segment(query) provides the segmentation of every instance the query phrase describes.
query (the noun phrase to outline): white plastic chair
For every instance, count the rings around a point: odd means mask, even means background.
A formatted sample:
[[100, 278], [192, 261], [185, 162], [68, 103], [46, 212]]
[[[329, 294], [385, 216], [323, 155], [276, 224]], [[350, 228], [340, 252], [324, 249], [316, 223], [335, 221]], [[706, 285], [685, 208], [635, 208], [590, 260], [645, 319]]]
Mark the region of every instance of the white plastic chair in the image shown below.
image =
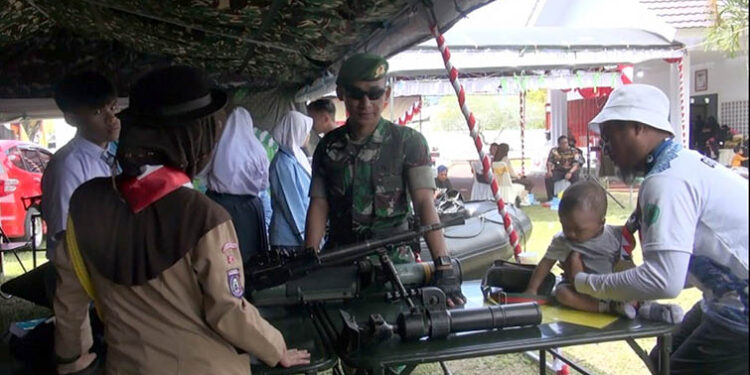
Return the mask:
[[568, 188], [571, 184], [570, 180], [563, 179], [562, 180], [556, 181], [553, 189], [555, 197], [556, 196], [561, 192], [562, 192]]

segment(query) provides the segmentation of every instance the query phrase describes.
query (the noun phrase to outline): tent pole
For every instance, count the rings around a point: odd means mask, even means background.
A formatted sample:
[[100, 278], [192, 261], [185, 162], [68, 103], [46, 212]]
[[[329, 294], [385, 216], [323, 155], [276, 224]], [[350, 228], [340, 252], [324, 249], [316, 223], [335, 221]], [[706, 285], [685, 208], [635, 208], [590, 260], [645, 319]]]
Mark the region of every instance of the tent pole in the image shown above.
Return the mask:
[[521, 147], [521, 176], [525, 176], [525, 138], [526, 116], [526, 91], [519, 92], [520, 106], [520, 125]]
[[419, 119], [419, 132], [422, 133], [422, 113], [421, 109], [422, 105], [422, 96], [420, 96], [419, 99], [420, 104]]
[[515, 261], [520, 262], [520, 256], [522, 250], [518, 233], [513, 225], [512, 219], [508, 211], [506, 204], [502, 198], [497, 180], [492, 172], [490, 155], [483, 150], [484, 146], [481, 138], [476, 126], [476, 119], [466, 103], [466, 93], [459, 81], [459, 73], [457, 68], [453, 66], [450, 60], [450, 52], [446, 44], [443, 36], [438, 29], [437, 22], [434, 12], [430, 12], [432, 18], [428, 21], [430, 25], [430, 30], [437, 43], [437, 46], [441, 53], [444, 62], [445, 68], [449, 76], [451, 84], [457, 96], [459, 106], [464, 117], [471, 137], [474, 143], [482, 165], [482, 173], [489, 181], [492, 192], [497, 204], [498, 211], [503, 220], [503, 224], [508, 235], [511, 246], [514, 250]]
[[[607, 189], [598, 179], [596, 176], [591, 176], [590, 157], [591, 153], [590, 140], [590, 131], [587, 123], [586, 125], [586, 137], [587, 157], [586, 161], [587, 165], [587, 180], [592, 180], [596, 182], [615, 203], [619, 206], [624, 209], [624, 205], [610, 192]], [[630, 202], [632, 208], [632, 184], [630, 187]], [[601, 153], [602, 157], [604, 153], [602, 148]], [[600, 169], [601, 167], [601, 157], [600, 159]]]

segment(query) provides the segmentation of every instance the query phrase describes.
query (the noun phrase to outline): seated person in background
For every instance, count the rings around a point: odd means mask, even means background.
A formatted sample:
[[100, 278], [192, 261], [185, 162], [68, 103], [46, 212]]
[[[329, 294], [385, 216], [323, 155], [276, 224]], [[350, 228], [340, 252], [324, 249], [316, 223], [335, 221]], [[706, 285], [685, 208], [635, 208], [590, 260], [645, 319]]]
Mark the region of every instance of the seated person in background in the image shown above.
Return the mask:
[[[571, 185], [565, 192], [559, 206], [559, 216], [563, 231], [555, 236], [551, 242], [544, 257], [535, 268], [525, 294], [536, 294], [544, 278], [550, 271], [556, 262], [563, 262], [572, 251], [580, 254], [587, 272], [598, 274], [612, 273], [616, 266], [620, 268], [623, 262], [628, 262], [629, 254], [635, 243], [632, 234], [623, 235], [623, 227], [617, 226], [605, 225], [605, 217], [607, 209], [607, 200], [604, 190], [593, 181], [584, 181]], [[617, 314], [633, 319], [637, 313], [645, 319], [665, 321], [674, 324], [681, 322], [683, 315], [682, 309], [677, 305], [664, 305], [651, 302], [642, 303], [638, 311], [638, 302], [623, 302], [597, 299], [577, 292], [571, 280], [565, 279], [556, 287], [555, 296], [560, 304], [580, 310], [592, 312], [601, 312]]]
[[[473, 176], [474, 176], [474, 180], [471, 193], [471, 200], [495, 200], [489, 183], [490, 181], [486, 180], [483, 174], [481, 159], [478, 161], [473, 161], [470, 163]], [[492, 143], [489, 148], [489, 154], [491, 158], [494, 156], [499, 145], [496, 143]]]
[[525, 176], [519, 176], [515, 171], [508, 157], [509, 149], [509, 145], [506, 143], [502, 143], [498, 145], [498, 146], [494, 155], [493, 166], [493, 172], [497, 162], [502, 162], [506, 164], [507, 170], [510, 175], [512, 182], [523, 185], [525, 190], [528, 192], [532, 191], [534, 184]]
[[585, 159], [583, 155], [583, 150], [577, 147], [577, 142], [574, 136], [573, 138], [569, 138], [569, 145], [571, 149], [577, 153], [577, 157], [580, 163], [580, 167], [582, 168], [585, 162]]
[[269, 163], [265, 149], [255, 135], [252, 117], [244, 107], [236, 107], [227, 119], [222, 135], [216, 146], [212, 160], [202, 175], [207, 187], [206, 195], [225, 209], [231, 216], [238, 238], [240, 251], [244, 261], [249, 260], [251, 256], [268, 250], [269, 244], [266, 227], [265, 210], [260, 194], [268, 188], [268, 171]]
[[716, 119], [714, 116], [709, 116], [707, 119], [698, 136], [698, 142], [699, 152], [711, 158], [715, 159], [718, 155], [718, 139], [720, 131], [720, 128]]
[[448, 191], [453, 190], [452, 182], [448, 178], [448, 168], [444, 165], [440, 165], [437, 169], [437, 176], [435, 179], [436, 188], [435, 193], [435, 197], [437, 198]]
[[279, 150], [272, 161], [270, 168], [270, 179], [273, 213], [270, 229], [270, 242], [272, 248], [285, 248], [295, 250], [299, 249], [304, 245], [305, 222], [309, 204], [309, 190], [311, 179], [311, 167], [302, 149], [309, 139], [309, 133], [313, 125], [313, 119], [295, 111], [290, 111], [283, 117], [281, 121], [272, 131], [273, 137], [279, 145]]
[[554, 197], [554, 185], [556, 182], [564, 179], [574, 183], [578, 181], [580, 168], [583, 162], [581, 153], [577, 149], [571, 148], [567, 136], [563, 135], [558, 138], [558, 147], [551, 148], [547, 161], [547, 172], [545, 176], [545, 182], [547, 195], [547, 199], [550, 200]]
[[734, 147], [734, 151], [735, 153], [731, 160], [730, 167], [734, 168], [742, 166], [742, 162], [747, 161], [748, 157], [744, 156], [744, 151], [742, 147], [743, 146], [738, 145]]
[[724, 146], [725, 142], [731, 140], [733, 136], [734, 135], [732, 130], [730, 129], [728, 125], [722, 125], [720, 128], [718, 135], [719, 144], [720, 146]]

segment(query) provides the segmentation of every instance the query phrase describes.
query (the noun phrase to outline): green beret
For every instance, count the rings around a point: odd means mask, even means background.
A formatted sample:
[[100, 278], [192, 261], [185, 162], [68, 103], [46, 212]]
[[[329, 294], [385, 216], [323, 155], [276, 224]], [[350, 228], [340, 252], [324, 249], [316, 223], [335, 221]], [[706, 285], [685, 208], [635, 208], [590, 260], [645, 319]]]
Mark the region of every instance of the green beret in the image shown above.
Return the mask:
[[343, 63], [339, 72], [336, 83], [339, 85], [351, 84], [358, 81], [372, 81], [384, 78], [388, 70], [388, 63], [386, 59], [378, 55], [367, 53], [360, 53], [352, 56]]

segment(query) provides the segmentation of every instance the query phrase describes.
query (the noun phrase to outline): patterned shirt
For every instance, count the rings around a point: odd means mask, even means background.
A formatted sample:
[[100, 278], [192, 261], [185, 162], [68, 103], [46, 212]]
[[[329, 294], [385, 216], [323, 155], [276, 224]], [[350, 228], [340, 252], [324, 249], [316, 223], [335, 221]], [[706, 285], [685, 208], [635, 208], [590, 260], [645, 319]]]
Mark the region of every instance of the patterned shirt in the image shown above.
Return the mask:
[[704, 312], [733, 328], [747, 332], [748, 328], [748, 188], [747, 181], [714, 161], [691, 150], [684, 150], [679, 143], [666, 139], [652, 154], [655, 160], [647, 165], [647, 173], [639, 194], [639, 206], [641, 210], [641, 226], [642, 248], [646, 251], [663, 251], [664, 249], [691, 253], [687, 281], [701, 290], [704, 298], [703, 307]]
[[425, 138], [418, 132], [410, 128], [396, 125], [382, 118], [373, 133], [363, 141], [355, 141], [351, 138], [348, 124], [329, 132], [316, 148], [313, 164], [313, 179], [310, 196], [327, 198], [329, 206], [330, 231], [327, 247], [343, 245], [375, 237], [396, 233], [408, 229], [407, 220], [412, 214], [407, 191], [422, 188], [434, 189], [435, 185], [430, 166], [429, 149]]
[[572, 168], [574, 163], [578, 163], [580, 168], [584, 163], [583, 156], [579, 149], [571, 147], [564, 151], [557, 147], [553, 147], [550, 151], [547, 162], [554, 165], [554, 170], [563, 171], [567, 172]]
[[[583, 272], [576, 276], [575, 284], [577, 291], [597, 297], [622, 300], [642, 298], [641, 295], [662, 295], [656, 291], [672, 290], [682, 287], [687, 282], [703, 291], [702, 309], [704, 314], [732, 330], [748, 332], [748, 183], [742, 177], [693, 150], [684, 150], [677, 141], [665, 140], [650, 156], [646, 176], [639, 190], [638, 205], [641, 246], [645, 259], [652, 259], [653, 267], [643, 265], [632, 270], [605, 275], [589, 275]], [[687, 275], [676, 273], [687, 267]]]

